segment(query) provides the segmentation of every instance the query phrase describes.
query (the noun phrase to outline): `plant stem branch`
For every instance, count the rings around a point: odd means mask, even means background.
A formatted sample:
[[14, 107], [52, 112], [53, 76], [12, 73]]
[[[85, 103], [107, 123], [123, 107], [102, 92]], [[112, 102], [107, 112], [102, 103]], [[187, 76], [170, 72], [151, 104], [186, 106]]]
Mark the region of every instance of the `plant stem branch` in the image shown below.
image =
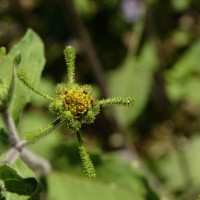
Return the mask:
[[19, 153], [18, 149], [14, 148], [11, 148], [8, 152], [6, 157], [5, 158], [2, 162], [5, 163], [9, 163], [10, 165], [14, 164], [15, 161], [19, 158], [20, 152]]
[[51, 169], [51, 167], [49, 163], [43, 158], [39, 156], [27, 149], [25, 149], [21, 152], [20, 156], [23, 161], [34, 171], [37, 172], [38, 175], [44, 175], [49, 173]]
[[79, 145], [82, 145], [83, 143], [83, 141], [81, 137], [80, 131], [76, 132], [76, 133]]
[[20, 139], [17, 132], [14, 122], [12, 118], [8, 112], [9, 111], [6, 111], [2, 113], [2, 117], [7, 128], [9, 139], [10, 143], [12, 147], [16, 147], [17, 145], [20, 141]]
[[20, 139], [20, 138], [15, 125], [13, 119], [7, 110], [0, 114], [2, 114], [2, 117], [5, 124], [6, 125], [10, 143], [12, 148], [8, 151], [7, 155], [3, 161], [12, 165], [19, 157], [20, 156], [23, 161], [32, 169], [37, 171], [40, 175], [43, 174], [47, 174], [50, 170], [51, 168], [49, 163], [44, 159], [25, 148], [29, 143], [29, 142]]

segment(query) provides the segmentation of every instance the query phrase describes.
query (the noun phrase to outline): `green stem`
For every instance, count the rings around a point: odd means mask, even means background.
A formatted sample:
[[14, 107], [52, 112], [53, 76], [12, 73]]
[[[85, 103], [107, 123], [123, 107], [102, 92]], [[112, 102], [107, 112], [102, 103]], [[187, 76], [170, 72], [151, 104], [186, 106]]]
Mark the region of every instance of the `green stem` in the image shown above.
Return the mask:
[[77, 131], [76, 133], [79, 145], [82, 145], [83, 143], [82, 137], [81, 136], [80, 131]]

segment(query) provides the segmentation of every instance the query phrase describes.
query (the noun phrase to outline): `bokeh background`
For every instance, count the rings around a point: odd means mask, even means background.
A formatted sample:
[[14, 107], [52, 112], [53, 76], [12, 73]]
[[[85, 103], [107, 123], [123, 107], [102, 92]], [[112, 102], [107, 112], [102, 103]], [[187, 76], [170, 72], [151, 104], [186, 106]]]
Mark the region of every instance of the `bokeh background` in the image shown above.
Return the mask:
[[[9, 50], [24, 35], [28, 28], [33, 29], [43, 40], [45, 47], [46, 64], [41, 81], [41, 85], [49, 94], [54, 95], [54, 88], [58, 82], [66, 81], [66, 68], [63, 53], [64, 45], [73, 45], [77, 51], [76, 66], [76, 80], [80, 83], [92, 84], [97, 99], [118, 96], [135, 96], [135, 106], [128, 108], [103, 109], [93, 125], [83, 127], [83, 136], [97, 169], [97, 181], [92, 183], [83, 177], [75, 136], [69, 133], [66, 127], [62, 127], [53, 134], [47, 137], [30, 147], [34, 151], [48, 159], [53, 167], [53, 172], [48, 176], [41, 179], [46, 188], [42, 199], [58, 200], [71, 199], [103, 199], [99, 193], [105, 195], [104, 199], [133, 199], [138, 200], [165, 199], [196, 200], [200, 194], [200, 159], [199, 155], [200, 149], [200, 11], [200, 0], [70, 0], [0, 0], [0, 45], [5, 47]], [[19, 129], [21, 133], [45, 126], [52, 121], [53, 117], [48, 113], [46, 101], [33, 94], [31, 103], [27, 106], [20, 122]]]

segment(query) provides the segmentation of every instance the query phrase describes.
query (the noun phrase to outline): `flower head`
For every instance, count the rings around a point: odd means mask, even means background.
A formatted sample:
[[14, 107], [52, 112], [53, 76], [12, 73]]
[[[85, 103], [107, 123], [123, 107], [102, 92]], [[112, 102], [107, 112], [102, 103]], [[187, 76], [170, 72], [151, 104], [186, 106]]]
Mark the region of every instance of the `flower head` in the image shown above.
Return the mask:
[[[64, 112], [68, 111], [72, 114], [74, 119], [81, 119], [88, 111], [92, 106], [94, 100], [92, 96], [91, 92], [88, 88], [88, 86], [84, 86], [80, 87], [79, 85], [75, 84], [59, 84], [56, 91], [58, 91], [56, 93], [57, 95], [55, 99], [50, 105], [50, 111], [54, 112], [59, 115], [61, 114], [61, 116]], [[59, 106], [56, 105], [58, 104]]]
[[93, 98], [92, 88], [88, 85], [80, 85], [75, 82], [75, 51], [73, 47], [69, 46], [64, 49], [64, 54], [67, 66], [68, 78], [68, 83], [61, 83], [57, 85], [56, 90], [56, 96], [54, 99], [48, 95], [43, 92], [38, 86], [35, 86], [26, 73], [20, 68], [17, 73], [19, 80], [35, 92], [50, 101], [49, 108], [50, 112], [51, 112], [57, 116], [56, 120], [52, 124], [47, 127], [26, 134], [25, 139], [32, 143], [36, 141], [42, 137], [48, 134], [52, 131], [61, 123], [65, 123], [70, 130], [77, 135], [77, 137], [79, 144], [79, 148], [82, 162], [84, 170], [87, 176], [91, 178], [95, 176], [95, 170], [84, 145], [80, 133], [80, 129], [82, 124], [88, 124], [93, 122], [101, 107], [109, 106], [114, 104], [116, 105], [129, 106], [133, 105], [134, 101], [132, 97], [117, 97], [109, 99], [97, 100]]

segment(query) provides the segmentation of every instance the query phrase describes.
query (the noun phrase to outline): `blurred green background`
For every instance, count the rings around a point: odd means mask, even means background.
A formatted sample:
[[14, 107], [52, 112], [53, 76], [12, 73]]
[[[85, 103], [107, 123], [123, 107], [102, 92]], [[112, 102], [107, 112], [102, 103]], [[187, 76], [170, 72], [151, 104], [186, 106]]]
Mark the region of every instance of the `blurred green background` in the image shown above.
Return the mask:
[[[199, 155], [200, 147], [200, 0], [72, 0], [4, 0], [0, 0], [0, 46], [4, 46], [9, 50], [25, 33], [28, 28], [32, 28], [43, 40], [45, 47], [46, 64], [40, 84], [45, 91], [54, 96], [54, 88], [57, 83], [66, 80], [66, 68], [63, 53], [64, 45], [73, 45], [77, 51], [76, 66], [76, 78], [79, 83], [91, 84], [94, 88], [97, 98], [120, 96], [135, 96], [135, 107], [107, 109], [103, 110], [93, 125], [83, 127], [83, 133], [85, 142], [91, 154], [97, 169], [97, 178], [95, 182], [83, 178], [75, 137], [63, 126], [53, 134], [30, 146], [34, 151], [48, 159], [52, 165], [53, 171], [46, 177], [42, 179], [45, 190], [42, 198], [52, 200], [81, 199], [112, 199], [142, 200], [165, 199], [196, 200], [200, 194], [200, 159]], [[47, 102], [33, 93], [31, 102], [27, 105], [18, 127], [21, 134], [28, 131], [43, 127], [51, 122], [54, 117], [47, 112]]]

